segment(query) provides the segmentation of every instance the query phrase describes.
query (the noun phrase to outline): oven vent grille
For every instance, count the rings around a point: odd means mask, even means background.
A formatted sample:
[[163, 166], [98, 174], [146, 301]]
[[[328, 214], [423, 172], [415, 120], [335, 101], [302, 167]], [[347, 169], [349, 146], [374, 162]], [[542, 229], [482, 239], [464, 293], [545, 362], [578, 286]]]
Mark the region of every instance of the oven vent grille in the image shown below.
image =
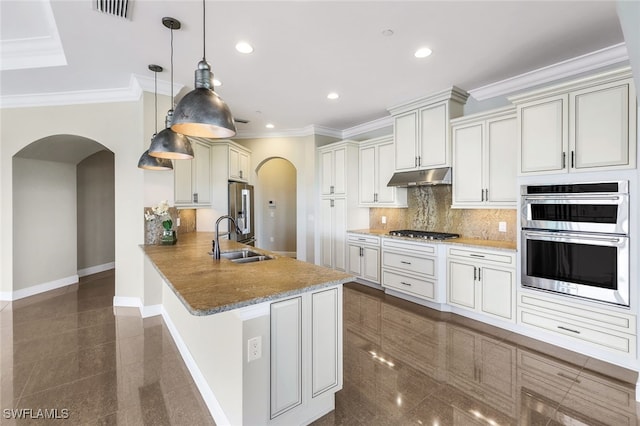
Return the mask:
[[130, 0], [95, 0], [94, 4], [96, 10], [107, 14], [123, 18], [128, 20], [130, 13], [131, 9]]

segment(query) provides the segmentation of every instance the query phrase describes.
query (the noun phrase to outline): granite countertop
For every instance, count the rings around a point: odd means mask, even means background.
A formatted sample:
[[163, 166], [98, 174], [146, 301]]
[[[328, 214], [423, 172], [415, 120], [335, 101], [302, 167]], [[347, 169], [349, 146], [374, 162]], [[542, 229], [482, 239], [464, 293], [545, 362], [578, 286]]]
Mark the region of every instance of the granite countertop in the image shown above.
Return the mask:
[[509, 241], [487, 240], [471, 238], [459, 238], [444, 240], [418, 240], [414, 238], [388, 235], [389, 230], [371, 229], [361, 229], [359, 230], [350, 230], [347, 232], [369, 235], [373, 235], [381, 237], [404, 240], [440, 244], [452, 244], [476, 248], [484, 248], [511, 251], [516, 251], [517, 249], [516, 242]]
[[238, 264], [226, 259], [214, 260], [210, 254], [214, 233], [206, 232], [196, 232], [180, 235], [176, 244], [172, 246], [152, 245], [141, 245], [144, 252], [175, 294], [179, 297], [189, 312], [194, 315], [209, 315], [298, 294], [317, 289], [350, 282], [355, 277], [334, 270], [291, 258], [277, 255], [267, 251], [226, 240], [220, 240], [221, 252], [233, 251], [246, 248], [276, 257], [271, 260], [242, 264]]

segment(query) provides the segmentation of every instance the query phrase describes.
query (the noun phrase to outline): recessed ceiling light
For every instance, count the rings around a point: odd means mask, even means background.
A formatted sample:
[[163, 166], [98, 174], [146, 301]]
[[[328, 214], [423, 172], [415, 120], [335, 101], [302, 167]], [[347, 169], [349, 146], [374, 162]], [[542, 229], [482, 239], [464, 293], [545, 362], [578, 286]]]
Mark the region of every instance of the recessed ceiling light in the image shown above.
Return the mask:
[[391, 29], [386, 29], [381, 32], [381, 34], [384, 36], [389, 37], [394, 35], [394, 31]]
[[215, 79], [213, 81], [214, 86], [217, 87], [221, 86], [222, 84], [221, 80]]
[[265, 125], [266, 128], [273, 129], [275, 126], [271, 123], [269, 123]]
[[253, 48], [249, 43], [242, 41], [237, 43], [235, 47], [238, 52], [248, 54], [253, 52]]
[[339, 94], [335, 92], [332, 92], [327, 95], [327, 98], [331, 100], [335, 100], [339, 98]]
[[429, 56], [432, 54], [432, 50], [426, 47], [422, 47], [415, 52], [414, 55], [417, 58], [424, 58]]

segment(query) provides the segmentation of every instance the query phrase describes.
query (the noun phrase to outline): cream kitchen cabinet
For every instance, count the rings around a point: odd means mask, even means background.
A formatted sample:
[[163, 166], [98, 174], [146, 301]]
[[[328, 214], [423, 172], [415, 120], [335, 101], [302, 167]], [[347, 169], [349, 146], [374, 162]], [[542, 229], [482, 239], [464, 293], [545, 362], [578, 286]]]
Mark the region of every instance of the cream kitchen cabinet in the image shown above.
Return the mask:
[[407, 188], [388, 187], [387, 184], [393, 175], [394, 171], [395, 145], [391, 136], [380, 137], [366, 141], [360, 143], [359, 154], [359, 200], [360, 206], [367, 207], [407, 207]]
[[191, 160], [174, 160], [174, 201], [175, 205], [181, 207], [188, 206], [201, 207], [210, 205], [212, 201], [212, 149], [210, 143], [195, 140], [191, 140], [192, 145], [194, 152], [194, 158]]
[[453, 146], [452, 208], [516, 208], [517, 196], [516, 169], [517, 143], [516, 115], [514, 106], [490, 112], [472, 115], [452, 120]]
[[461, 116], [468, 94], [456, 87], [451, 88], [406, 104], [390, 107], [389, 111], [394, 118], [395, 170], [401, 171], [451, 166], [450, 119]]
[[347, 256], [346, 233], [347, 229], [361, 229], [368, 228], [369, 210], [358, 206], [358, 143], [351, 141], [342, 141], [318, 148], [318, 162], [320, 194], [318, 217], [318, 243], [316, 263], [328, 267], [342, 271], [346, 271], [347, 265]]
[[342, 286], [325, 289], [284, 300], [272, 303], [270, 309], [270, 418], [278, 424], [290, 424], [309, 408], [310, 400], [332, 394], [341, 389], [343, 380], [342, 369]]
[[636, 168], [637, 105], [631, 70], [625, 68], [618, 70], [610, 71], [508, 98], [517, 106], [519, 147], [518, 154], [518, 167], [520, 175], [596, 171]]
[[449, 374], [449, 383], [468, 394], [472, 394], [490, 405], [494, 408], [498, 409], [512, 417], [516, 415], [517, 387], [516, 364], [517, 366], [516, 350], [513, 345], [503, 343], [494, 339], [466, 328], [449, 325], [447, 328], [448, 338], [447, 370]]
[[248, 182], [250, 173], [249, 171], [250, 165], [250, 152], [247, 150], [234, 144], [230, 144], [228, 152], [229, 166], [229, 180], [244, 182]]
[[356, 276], [361, 279], [378, 284], [380, 284], [380, 238], [376, 236], [353, 233], [347, 233], [348, 263], [347, 272]]
[[431, 301], [438, 301], [437, 249], [435, 244], [429, 244], [389, 238], [382, 238], [382, 286], [389, 289]]
[[504, 320], [515, 322], [515, 300], [516, 286], [515, 255], [508, 252], [483, 250], [463, 247], [449, 247], [447, 258], [448, 273], [447, 300], [450, 305], [487, 315]]

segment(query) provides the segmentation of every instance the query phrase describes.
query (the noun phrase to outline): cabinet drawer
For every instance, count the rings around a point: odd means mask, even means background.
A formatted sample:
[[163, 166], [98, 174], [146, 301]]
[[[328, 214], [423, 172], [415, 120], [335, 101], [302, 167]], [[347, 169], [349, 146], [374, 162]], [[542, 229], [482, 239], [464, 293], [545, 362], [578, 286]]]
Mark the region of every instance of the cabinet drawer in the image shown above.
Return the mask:
[[370, 235], [358, 234], [352, 234], [347, 234], [348, 238], [348, 242], [354, 242], [360, 244], [364, 244], [380, 246], [380, 237]]
[[523, 309], [519, 309], [519, 322], [528, 325], [540, 328], [577, 339], [583, 340], [601, 348], [607, 349], [622, 354], [635, 356], [636, 340], [635, 336], [623, 334], [619, 335], [596, 330], [583, 325], [570, 322], [556, 316]]
[[410, 277], [387, 271], [384, 271], [382, 285], [397, 290], [414, 295], [431, 299], [435, 299], [435, 282], [428, 280], [422, 280]]
[[582, 323], [630, 334], [636, 334], [636, 317], [630, 314], [595, 308], [577, 304], [557, 301], [549, 298], [537, 297], [522, 294], [520, 297], [520, 306], [527, 307], [538, 310], [548, 310], [550, 314], [559, 316]]
[[436, 255], [436, 247], [434, 244], [430, 244], [419, 242], [405, 241], [396, 239], [386, 238], [382, 238], [382, 244], [383, 248], [388, 249], [392, 249], [395, 251], [406, 251], [412, 254], [419, 255]]
[[391, 267], [400, 269], [404, 271], [416, 273], [427, 276], [434, 279], [436, 275], [436, 263], [435, 258], [429, 257], [419, 257], [401, 253], [386, 251], [383, 254], [383, 267]]
[[505, 265], [511, 265], [515, 266], [515, 256], [514, 254], [474, 250], [457, 248], [450, 247], [448, 252], [450, 256], [454, 256], [481, 261], [485, 261], [499, 263]]

